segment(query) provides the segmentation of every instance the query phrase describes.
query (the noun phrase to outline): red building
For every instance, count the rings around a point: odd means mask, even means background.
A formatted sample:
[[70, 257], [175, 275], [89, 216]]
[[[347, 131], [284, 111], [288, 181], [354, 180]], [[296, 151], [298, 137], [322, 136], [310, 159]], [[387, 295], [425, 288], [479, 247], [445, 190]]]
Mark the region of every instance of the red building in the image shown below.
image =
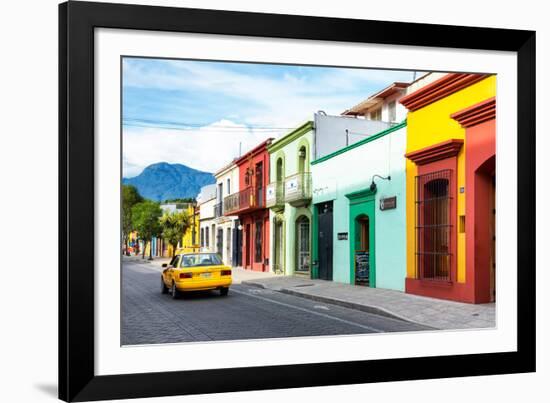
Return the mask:
[[495, 189], [496, 151], [495, 135], [496, 131], [496, 101], [493, 97], [455, 113], [451, 117], [457, 121], [465, 130], [466, 162], [466, 186], [469, 190], [466, 194], [466, 211], [471, 213], [466, 215], [465, 223], [467, 231], [466, 244], [466, 276], [472, 279], [473, 286], [470, 295], [470, 300], [477, 303], [484, 303], [495, 301], [495, 238]]
[[273, 139], [268, 139], [239, 158], [235, 162], [239, 170], [239, 191], [226, 197], [224, 201], [224, 216], [239, 216], [239, 230], [243, 232], [241, 238], [242, 246], [242, 268], [258, 271], [269, 271], [269, 211], [266, 207], [265, 200], [265, 189], [269, 181], [269, 156], [267, 148]]

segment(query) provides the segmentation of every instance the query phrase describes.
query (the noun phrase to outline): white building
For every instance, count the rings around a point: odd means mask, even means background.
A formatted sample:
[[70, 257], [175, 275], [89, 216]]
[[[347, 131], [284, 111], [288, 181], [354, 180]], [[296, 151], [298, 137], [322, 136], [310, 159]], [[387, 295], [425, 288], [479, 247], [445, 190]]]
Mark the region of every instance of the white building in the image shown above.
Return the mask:
[[240, 247], [238, 229], [238, 216], [224, 216], [223, 201], [226, 196], [239, 191], [239, 168], [232, 162], [214, 173], [216, 180], [216, 202], [214, 208], [214, 222], [216, 230], [215, 236], [216, 238], [216, 252], [222, 256], [224, 264], [231, 266], [238, 265], [238, 257], [240, 254]]
[[411, 84], [403, 82], [394, 82], [394, 83], [369, 97], [363, 101], [342, 113], [343, 116], [350, 116], [361, 117], [370, 121], [375, 121], [386, 122], [390, 124], [394, 124], [402, 122], [406, 117], [407, 113], [407, 109], [397, 101], [406, 94], [408, 89]]
[[212, 185], [203, 186], [197, 198], [197, 204], [200, 212], [199, 217], [200, 225], [200, 250], [203, 252], [216, 252], [215, 237], [216, 232], [215, 215], [216, 193], [216, 184], [210, 184]]

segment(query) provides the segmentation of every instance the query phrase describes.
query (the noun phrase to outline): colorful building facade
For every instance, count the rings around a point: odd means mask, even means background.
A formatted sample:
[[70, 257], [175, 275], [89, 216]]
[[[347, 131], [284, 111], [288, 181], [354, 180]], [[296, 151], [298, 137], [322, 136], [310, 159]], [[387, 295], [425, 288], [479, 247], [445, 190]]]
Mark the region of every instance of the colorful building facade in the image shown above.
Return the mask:
[[317, 160], [311, 163], [313, 190], [313, 277], [345, 283], [400, 290], [404, 290], [406, 263], [405, 197], [406, 189], [405, 161], [403, 157], [406, 145], [406, 123], [403, 122]]
[[224, 216], [239, 216], [239, 224], [238, 228], [242, 233], [242, 268], [258, 271], [269, 271], [270, 242], [269, 212], [265, 204], [265, 195], [266, 187], [269, 182], [269, 173], [270, 169], [268, 147], [274, 139], [270, 138], [246, 153], [234, 162], [239, 171], [239, 191], [232, 193], [224, 198]]
[[478, 74], [451, 73], [420, 87], [400, 100], [408, 110], [406, 162], [407, 180], [407, 267], [406, 292], [426, 296], [473, 303], [489, 302], [495, 299], [494, 284], [495, 275], [494, 254], [495, 157], [496, 76]]
[[268, 148], [270, 159], [270, 181], [266, 193], [266, 204], [270, 211], [270, 238], [271, 248], [270, 271], [280, 274], [311, 276], [311, 223], [312, 219], [311, 204], [311, 180], [310, 163], [312, 155], [313, 135], [313, 122], [308, 122], [274, 142]]
[[190, 224], [183, 236], [178, 252], [187, 253], [198, 252], [200, 249], [199, 239], [200, 227], [199, 223], [200, 221], [200, 217], [197, 210], [196, 203], [185, 203], [183, 207], [183, 211], [185, 211], [189, 218]]
[[238, 216], [225, 215], [223, 199], [239, 190], [239, 170], [236, 163], [232, 162], [222, 168], [214, 174], [216, 181], [216, 203], [214, 207], [214, 211], [216, 228], [216, 250], [220, 255], [224, 263], [228, 265], [240, 266], [240, 250], [242, 250], [238, 229], [239, 223]]
[[202, 187], [197, 199], [197, 203], [199, 211], [199, 222], [200, 232], [199, 236], [200, 242], [200, 252], [216, 252], [216, 227], [215, 216], [216, 194], [216, 184], [210, 184]]

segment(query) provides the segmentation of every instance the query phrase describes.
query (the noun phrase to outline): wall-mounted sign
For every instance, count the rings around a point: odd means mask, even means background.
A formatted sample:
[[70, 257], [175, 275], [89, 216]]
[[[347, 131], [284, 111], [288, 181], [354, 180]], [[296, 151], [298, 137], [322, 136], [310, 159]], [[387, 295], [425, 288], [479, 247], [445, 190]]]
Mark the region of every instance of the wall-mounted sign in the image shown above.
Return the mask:
[[394, 197], [384, 198], [380, 199], [380, 210], [384, 210], [395, 209], [396, 207], [396, 196], [392, 196]]
[[276, 199], [276, 188], [275, 184], [269, 184], [266, 189], [266, 201], [270, 202]]
[[348, 232], [341, 232], [337, 234], [337, 239], [340, 240], [348, 240]]
[[288, 194], [292, 193], [297, 191], [298, 189], [299, 184], [298, 177], [295, 177], [285, 181], [285, 192]]

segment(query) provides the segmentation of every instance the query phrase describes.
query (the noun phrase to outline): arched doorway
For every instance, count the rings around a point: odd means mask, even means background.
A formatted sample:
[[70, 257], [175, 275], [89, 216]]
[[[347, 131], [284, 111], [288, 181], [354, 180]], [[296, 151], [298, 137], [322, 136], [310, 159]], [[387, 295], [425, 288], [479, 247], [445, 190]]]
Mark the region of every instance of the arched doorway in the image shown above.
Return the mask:
[[355, 218], [355, 244], [354, 248], [355, 252], [354, 254], [355, 266], [355, 284], [360, 285], [369, 286], [370, 280], [370, 221], [368, 215], [362, 214]]
[[296, 221], [295, 226], [296, 232], [295, 237], [296, 241], [296, 272], [301, 273], [309, 273], [310, 269], [310, 221], [307, 216], [301, 215]]
[[492, 156], [479, 166], [474, 175], [474, 201], [475, 205], [474, 214], [474, 230], [473, 232], [474, 240], [475, 285], [477, 298], [483, 301], [495, 302], [496, 298], [496, 289], [495, 285], [496, 271], [496, 260], [495, 256], [496, 244], [495, 220], [496, 216], [496, 212], [495, 193], [496, 189], [495, 174], [495, 156]]
[[284, 255], [284, 220], [280, 214], [279, 214], [274, 217], [273, 222], [273, 229], [274, 233], [273, 246], [274, 250], [273, 259], [273, 271], [277, 274], [285, 274]]

